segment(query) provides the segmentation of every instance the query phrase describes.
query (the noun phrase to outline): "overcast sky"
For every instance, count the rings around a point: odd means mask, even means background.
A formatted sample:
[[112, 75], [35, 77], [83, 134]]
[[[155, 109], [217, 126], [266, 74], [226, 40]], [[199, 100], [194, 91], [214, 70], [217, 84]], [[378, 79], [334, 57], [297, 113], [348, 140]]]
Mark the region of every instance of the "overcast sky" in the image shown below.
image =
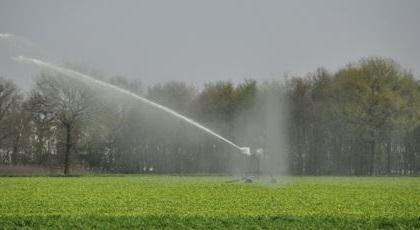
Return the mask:
[[220, 80], [238, 82], [248, 77], [259, 80], [280, 79], [286, 74], [304, 74], [322, 66], [333, 72], [350, 62], [364, 57], [377, 56], [392, 58], [419, 77], [420, 69], [420, 0], [300, 0], [281, 1], [247, 0], [152, 0], [148, 1], [98, 0], [77, 1], [51, 0], [0, 0], [0, 34], [8, 33], [21, 38], [12, 40], [0, 37], [0, 76], [13, 79], [21, 84], [40, 72], [39, 68], [13, 62], [10, 57], [18, 55], [34, 57], [57, 64], [68, 62], [85, 65], [101, 71], [108, 76], [121, 75], [131, 78], [139, 78], [145, 85], [161, 82], [182, 80], [200, 87], [205, 82]]

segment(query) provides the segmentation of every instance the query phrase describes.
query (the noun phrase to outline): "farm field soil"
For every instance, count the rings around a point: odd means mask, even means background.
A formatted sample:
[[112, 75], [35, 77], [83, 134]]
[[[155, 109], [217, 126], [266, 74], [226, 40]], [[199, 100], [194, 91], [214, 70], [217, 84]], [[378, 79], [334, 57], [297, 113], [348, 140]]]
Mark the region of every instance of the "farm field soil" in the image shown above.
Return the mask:
[[226, 183], [231, 177], [188, 177], [166, 176], [89, 176], [85, 177], [0, 177], [0, 229], [160, 229], [164, 228], [175, 229], [298, 229], [420, 229], [420, 178], [410, 177], [293, 177], [279, 178], [278, 185], [269, 185], [269, 178], [261, 178], [253, 184], [235, 183]]

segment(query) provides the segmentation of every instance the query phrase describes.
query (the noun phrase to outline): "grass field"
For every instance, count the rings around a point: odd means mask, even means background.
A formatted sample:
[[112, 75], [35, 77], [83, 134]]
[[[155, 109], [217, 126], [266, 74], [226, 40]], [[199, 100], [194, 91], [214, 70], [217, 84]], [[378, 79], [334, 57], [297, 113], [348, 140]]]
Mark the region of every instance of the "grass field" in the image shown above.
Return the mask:
[[414, 229], [420, 229], [420, 178], [409, 177], [375, 178], [343, 177], [291, 177], [282, 180], [281, 185], [272, 186], [268, 182], [268, 178], [261, 178], [258, 182], [250, 184], [225, 182], [233, 178], [225, 177], [186, 177], [164, 176], [110, 176], [104, 177], [0, 177], [0, 229], [19, 229], [23, 228], [44, 229], [151, 229], [155, 228], [196, 229], [204, 228], [215, 229], [221, 228], [236, 229]]

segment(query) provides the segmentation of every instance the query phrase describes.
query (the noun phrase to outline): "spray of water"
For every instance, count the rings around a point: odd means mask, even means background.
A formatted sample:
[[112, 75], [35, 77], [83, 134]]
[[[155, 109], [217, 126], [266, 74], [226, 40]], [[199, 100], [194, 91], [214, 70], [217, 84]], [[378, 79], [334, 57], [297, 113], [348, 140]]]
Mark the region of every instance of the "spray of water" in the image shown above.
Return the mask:
[[6, 38], [4, 39], [11, 37], [12, 35], [8, 33], [0, 33], [0, 38]]
[[117, 91], [121, 93], [132, 97], [147, 104], [151, 105], [188, 123], [206, 132], [230, 145], [239, 150], [244, 154], [251, 155], [249, 148], [245, 147], [241, 147], [237, 145], [231, 141], [225, 138], [206, 127], [193, 120], [178, 113], [166, 107], [133, 93], [113, 85], [96, 79], [92, 77], [73, 70], [68, 69], [57, 66], [37, 59], [29, 58], [23, 56], [13, 57], [13, 60], [23, 63], [28, 63], [33, 64], [53, 70], [64, 74], [70, 77], [76, 78], [83, 81], [88, 82], [94, 83], [101, 86]]
[[21, 37], [8, 33], [0, 33], [0, 40], [3, 40], [7, 42], [11, 45], [16, 47], [21, 48], [29, 47], [36, 48], [34, 44], [31, 42]]

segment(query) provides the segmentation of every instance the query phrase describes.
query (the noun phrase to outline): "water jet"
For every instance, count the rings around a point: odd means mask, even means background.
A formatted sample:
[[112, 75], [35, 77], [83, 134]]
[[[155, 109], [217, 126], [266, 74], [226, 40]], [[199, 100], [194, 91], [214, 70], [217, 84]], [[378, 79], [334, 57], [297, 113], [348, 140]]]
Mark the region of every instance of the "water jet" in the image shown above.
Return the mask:
[[219, 139], [228, 144], [236, 149], [241, 153], [245, 155], [252, 156], [252, 154], [249, 147], [241, 147], [229, 140], [218, 134], [210, 129], [191, 119], [178, 113], [173, 110], [166, 107], [162, 105], [147, 99], [131, 92], [108, 83], [101, 81], [90, 76], [73, 70], [61, 67], [42, 61], [38, 59], [30, 58], [22, 56], [14, 57], [12, 59], [18, 62], [33, 64], [53, 70], [61, 73], [67, 76], [86, 82], [94, 83], [103, 87], [111, 89], [134, 98], [137, 100], [150, 105], [177, 118], [182, 120], [207, 133]]

